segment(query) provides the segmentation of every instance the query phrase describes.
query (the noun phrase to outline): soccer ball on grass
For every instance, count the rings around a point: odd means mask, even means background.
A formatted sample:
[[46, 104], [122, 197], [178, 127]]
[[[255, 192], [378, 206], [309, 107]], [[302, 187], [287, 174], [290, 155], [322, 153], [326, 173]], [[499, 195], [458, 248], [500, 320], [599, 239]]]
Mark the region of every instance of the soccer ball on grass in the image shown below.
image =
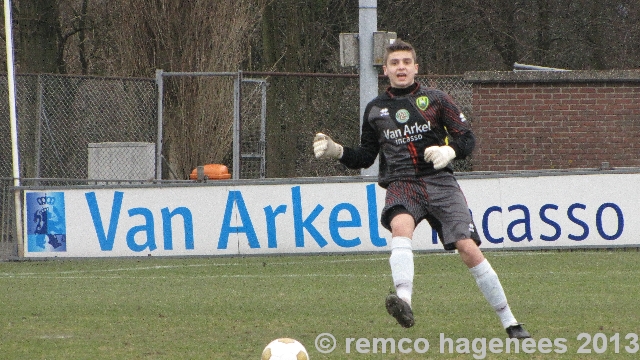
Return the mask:
[[262, 352], [261, 360], [309, 360], [309, 356], [305, 348], [301, 343], [294, 339], [288, 338], [279, 338], [269, 343]]

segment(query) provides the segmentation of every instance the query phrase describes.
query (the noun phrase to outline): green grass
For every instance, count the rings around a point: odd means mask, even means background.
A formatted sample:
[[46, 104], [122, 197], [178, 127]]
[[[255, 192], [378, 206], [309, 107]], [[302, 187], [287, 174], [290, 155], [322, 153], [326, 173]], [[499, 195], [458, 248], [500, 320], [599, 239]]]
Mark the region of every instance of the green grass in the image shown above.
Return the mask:
[[[262, 348], [274, 338], [294, 337], [305, 345], [312, 359], [423, 359], [427, 358], [474, 359], [472, 346], [468, 355], [456, 352], [456, 339], [506, 338], [497, 318], [481, 295], [472, 277], [455, 254], [417, 254], [413, 304], [417, 324], [411, 329], [401, 329], [384, 309], [384, 297], [392, 287], [387, 254], [368, 255], [292, 256], [164, 259], [160, 258], [35, 261], [0, 263], [0, 359], [259, 359]], [[486, 359], [532, 358], [537, 359], [636, 358], [638, 354], [627, 354], [624, 347], [630, 342], [624, 338], [628, 333], [640, 334], [640, 251], [599, 251], [551, 252], [490, 252], [486, 254], [499, 275], [516, 317], [525, 324], [536, 340], [566, 338], [567, 353], [493, 354], [486, 348]], [[359, 354], [353, 342], [349, 355], [345, 346], [347, 338], [427, 339], [431, 346], [426, 354], [409, 353]], [[580, 333], [613, 335], [620, 333], [620, 354], [615, 354], [612, 341], [604, 354], [575, 354], [584, 341], [576, 340]], [[319, 353], [313, 344], [317, 335], [330, 332], [339, 342], [331, 354]], [[440, 354], [439, 341], [441, 333], [454, 340], [454, 354]]]

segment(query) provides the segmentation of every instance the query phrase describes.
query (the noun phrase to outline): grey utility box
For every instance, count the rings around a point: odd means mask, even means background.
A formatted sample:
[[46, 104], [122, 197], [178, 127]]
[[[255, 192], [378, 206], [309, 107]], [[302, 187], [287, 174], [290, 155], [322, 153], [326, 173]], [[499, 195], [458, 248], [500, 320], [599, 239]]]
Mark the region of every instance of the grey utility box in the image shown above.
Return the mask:
[[373, 50], [373, 65], [378, 66], [384, 65], [384, 55], [387, 47], [395, 41], [398, 35], [394, 32], [380, 32], [374, 32], [373, 37], [373, 43], [374, 41]]
[[[340, 49], [340, 62], [342, 67], [355, 67], [359, 66], [360, 59], [359, 56], [359, 33], [339, 33]], [[373, 33], [373, 54], [372, 65], [376, 66], [380, 66], [384, 65], [384, 54], [387, 46], [394, 42], [398, 35], [394, 32], [377, 31]]]
[[144, 180], [146, 181], [155, 179], [155, 144], [143, 142], [107, 142], [103, 143], [88, 143], [88, 178], [94, 180]]

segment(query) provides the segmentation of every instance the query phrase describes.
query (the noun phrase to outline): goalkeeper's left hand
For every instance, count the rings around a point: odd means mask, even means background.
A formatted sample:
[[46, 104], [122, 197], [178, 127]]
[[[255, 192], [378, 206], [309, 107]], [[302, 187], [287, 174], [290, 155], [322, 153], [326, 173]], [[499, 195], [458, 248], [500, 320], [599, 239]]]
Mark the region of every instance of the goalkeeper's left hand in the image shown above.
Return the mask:
[[443, 168], [447, 166], [451, 160], [453, 160], [456, 156], [455, 151], [452, 147], [444, 145], [446, 146], [432, 146], [425, 149], [424, 156], [425, 162], [433, 162], [434, 169], [438, 170]]

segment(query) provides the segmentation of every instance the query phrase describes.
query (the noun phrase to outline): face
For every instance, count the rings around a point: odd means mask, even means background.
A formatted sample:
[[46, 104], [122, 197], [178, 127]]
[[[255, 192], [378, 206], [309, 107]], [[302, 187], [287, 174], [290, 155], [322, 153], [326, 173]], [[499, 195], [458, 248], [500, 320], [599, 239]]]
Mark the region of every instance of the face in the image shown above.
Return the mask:
[[397, 51], [390, 53], [387, 59], [386, 65], [383, 65], [384, 74], [389, 78], [391, 86], [395, 88], [405, 88], [413, 84], [418, 70], [418, 65], [414, 60], [411, 51], [406, 51]]

